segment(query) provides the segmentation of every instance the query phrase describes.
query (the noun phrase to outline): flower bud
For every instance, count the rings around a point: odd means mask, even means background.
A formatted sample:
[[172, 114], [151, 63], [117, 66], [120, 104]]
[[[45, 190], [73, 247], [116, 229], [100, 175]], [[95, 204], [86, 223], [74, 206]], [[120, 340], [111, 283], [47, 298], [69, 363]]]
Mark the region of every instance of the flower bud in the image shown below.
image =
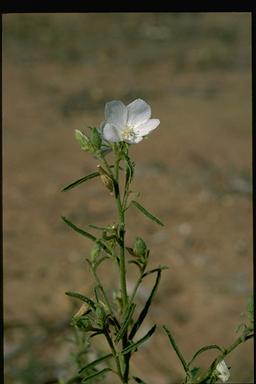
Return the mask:
[[93, 127], [95, 128], [91, 128], [90, 139], [91, 144], [96, 148], [94, 149], [98, 149], [97, 150], [101, 148], [102, 140], [102, 139], [101, 135], [97, 129], [97, 128]]
[[80, 131], [76, 129], [75, 132], [75, 137], [79, 142], [82, 150], [89, 151], [91, 150], [91, 146], [89, 138], [83, 133]]
[[97, 165], [98, 171], [99, 169], [100, 177], [100, 178], [102, 182], [111, 193], [113, 192], [114, 187], [112, 178], [109, 175], [101, 165]]
[[111, 193], [113, 192], [113, 183], [112, 179], [108, 176], [104, 175], [101, 175], [100, 178], [102, 182]]
[[84, 315], [89, 311], [89, 305], [85, 303], [83, 303], [79, 309], [74, 315], [73, 317], [75, 318], [79, 318]]
[[133, 249], [134, 253], [138, 256], [143, 257], [146, 255], [147, 247], [143, 239], [139, 237], [136, 237], [136, 238]]

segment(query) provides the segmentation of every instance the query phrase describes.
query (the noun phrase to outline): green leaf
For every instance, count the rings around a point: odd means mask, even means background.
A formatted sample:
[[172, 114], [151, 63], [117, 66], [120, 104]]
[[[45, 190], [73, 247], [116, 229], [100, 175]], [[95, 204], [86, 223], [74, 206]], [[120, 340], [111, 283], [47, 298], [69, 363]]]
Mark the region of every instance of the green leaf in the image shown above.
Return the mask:
[[75, 137], [78, 141], [80, 145], [82, 150], [88, 151], [90, 152], [92, 148], [92, 146], [89, 139], [84, 133], [77, 129], [75, 131]]
[[128, 263], [133, 264], [135, 264], [140, 270], [141, 271], [143, 267], [143, 266], [139, 260], [138, 261], [136, 260], [129, 260]]
[[194, 355], [188, 364], [189, 367], [196, 358], [198, 356], [204, 352], [208, 350], [215, 349], [219, 350], [221, 353], [222, 351], [221, 347], [220, 347], [217, 345], [207, 345], [209, 346], [205, 346], [199, 349]]
[[161, 270], [158, 269], [157, 272], [156, 280], [151, 292], [145, 305], [139, 316], [137, 321], [134, 324], [130, 333], [129, 338], [129, 339], [133, 339], [137, 331], [145, 318], [147, 314], [152, 301], [158, 287], [161, 276]]
[[90, 136], [90, 140], [92, 144], [96, 149], [100, 149], [101, 148], [102, 138], [102, 137], [100, 133], [97, 129], [98, 128], [92, 127], [94, 128], [91, 128]]
[[147, 383], [138, 377], [133, 376], [133, 378], [137, 383], [141, 384], [145, 384]]
[[188, 373], [189, 371], [189, 365], [185, 360], [182, 353], [181, 352], [173, 336], [166, 326], [163, 326], [163, 328], [166, 333], [173, 348], [183, 367], [185, 372]]
[[160, 264], [160, 266], [151, 270], [145, 272], [145, 274], [144, 272], [142, 276], [143, 278], [147, 276], [160, 270], [170, 269], [168, 268], [170, 267], [163, 265], [162, 267]]
[[66, 217], [62, 216], [63, 221], [74, 230], [78, 233], [94, 241], [98, 240], [97, 239], [96, 237], [89, 233], [85, 231], [78, 227], [69, 220]]
[[95, 261], [94, 268], [98, 268], [101, 263], [105, 260], [110, 259], [110, 257], [109, 256], [105, 256], [101, 258], [96, 262]]
[[134, 200], [132, 200], [131, 203], [145, 215], [153, 221], [162, 226], [164, 226], [164, 225], [158, 218], [148, 211], [140, 204]]
[[88, 224], [88, 226], [94, 229], [104, 231], [104, 230], [106, 231], [110, 231], [114, 230], [110, 227], [99, 226], [92, 224]]
[[77, 292], [69, 291], [64, 293], [67, 294], [65, 295], [76, 298], [88, 304], [94, 309], [96, 308], [95, 304], [92, 300], [85, 296]]
[[98, 376], [102, 375], [110, 371], [112, 371], [112, 369], [108, 368], [106, 368], [93, 374], [84, 378], [82, 381], [82, 383], [86, 383], [87, 382], [93, 378], [97, 377]]
[[121, 327], [116, 336], [115, 342], [119, 342], [123, 336], [128, 327], [133, 314], [136, 306], [136, 304], [132, 303], [127, 309], [124, 315], [124, 319], [122, 325], [121, 323]]
[[83, 367], [79, 370], [79, 374], [80, 374], [85, 371], [89, 369], [94, 367], [101, 362], [111, 357], [113, 357], [112, 353], [111, 353], [100, 357], [92, 362]]
[[134, 252], [133, 248], [129, 247], [126, 246], [125, 248], [128, 252], [129, 254], [135, 257], [137, 257], [137, 256]]
[[132, 343], [127, 347], [120, 352], [124, 355], [133, 351], [137, 349], [140, 345], [144, 343], [152, 336], [156, 329], [156, 325], [154, 325], [146, 334], [145, 336], [144, 336], [136, 342], [134, 343]]
[[74, 188], [75, 187], [87, 181], [100, 175], [100, 173], [98, 172], [94, 172], [90, 174], [75, 181], [70, 184], [62, 189], [61, 191], [67, 191]]
[[89, 336], [90, 339], [94, 337], [103, 333], [103, 331], [102, 330], [98, 330], [96, 331]]
[[97, 241], [108, 254], [111, 254], [111, 250], [107, 247], [101, 239], [97, 240], [97, 238], [93, 235], [85, 231], [74, 224], [69, 220], [66, 217], [62, 216], [63, 221], [75, 231], [85, 237], [86, 237], [95, 242]]

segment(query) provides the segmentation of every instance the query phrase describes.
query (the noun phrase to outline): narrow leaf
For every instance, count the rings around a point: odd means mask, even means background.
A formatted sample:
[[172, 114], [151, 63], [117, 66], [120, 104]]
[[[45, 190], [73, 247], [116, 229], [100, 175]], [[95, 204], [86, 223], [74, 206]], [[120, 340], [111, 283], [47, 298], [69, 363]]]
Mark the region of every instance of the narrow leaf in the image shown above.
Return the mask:
[[85, 231], [71, 222], [71, 221], [66, 218], [67, 217], [62, 216], [63, 221], [75, 231], [85, 237], [86, 237], [95, 242], [97, 241], [108, 254], [111, 254], [111, 250], [107, 247], [101, 239], [97, 240], [97, 238], [93, 235]]
[[133, 248], [129, 247], [126, 246], [125, 248], [128, 252], [129, 254], [135, 257], [136, 257], [138, 256], [134, 253]]
[[108, 231], [113, 230], [109, 227], [99, 226], [92, 224], [88, 224], [88, 226], [92, 228], [97, 230], [101, 230], [101, 231], [103, 230]]
[[87, 181], [100, 175], [99, 172], [94, 172], [90, 174], [75, 181], [70, 184], [69, 185], [65, 187], [61, 190], [62, 192], [67, 191], [74, 188], [75, 187]]
[[164, 225], [158, 218], [148, 211], [140, 204], [134, 200], [132, 200], [131, 203], [145, 215], [153, 221], [159, 224], [159, 225], [164, 226]]
[[189, 364], [187, 364], [179, 348], [178, 347], [176, 342], [174, 338], [171, 333], [166, 326], [163, 326], [163, 328], [167, 335], [171, 344], [175, 351], [185, 371], [185, 372], [189, 372]]
[[78, 227], [69, 220], [63, 216], [62, 217], [63, 221], [74, 230], [80, 234], [94, 241], [98, 240], [96, 238], [96, 237], [89, 233], [85, 231]]
[[128, 327], [133, 314], [136, 306], [136, 304], [132, 303], [128, 308], [125, 313], [123, 322], [119, 331], [116, 336], [115, 342], [119, 342], [123, 336]]
[[130, 333], [129, 338], [129, 339], [133, 339], [137, 331], [145, 318], [147, 314], [152, 301], [158, 286], [161, 276], [161, 270], [158, 269], [157, 272], [156, 280], [151, 292], [145, 305], [139, 316], [137, 321], [134, 324]]
[[141, 384], [145, 384], [147, 383], [138, 377], [133, 376], [133, 378], [137, 383]]
[[160, 270], [170, 269], [168, 268], [170, 267], [163, 265], [165, 266], [161, 266], [160, 264], [160, 266], [151, 270], [145, 272], [145, 274], [144, 272], [142, 276], [143, 278], [147, 276]]
[[103, 257], [96, 262], [94, 266], [96, 268], [105, 260], [111, 258], [109, 256], [105, 256]]
[[79, 370], [79, 374], [80, 374], [85, 371], [89, 369], [94, 367], [101, 362], [113, 356], [111, 352], [110, 354], [104, 355], [83, 367]]
[[141, 271], [142, 265], [139, 261], [135, 260], [129, 260], [128, 263], [137, 265]]
[[103, 333], [102, 330], [98, 330], [100, 331], [96, 331], [92, 333], [89, 337], [90, 339], [94, 337]]
[[209, 346], [205, 346], [199, 349], [194, 355], [188, 364], [189, 365], [193, 364], [192, 363], [196, 358], [198, 356], [202, 353], [208, 350], [215, 349], [217, 349], [222, 352], [222, 349], [217, 345], [207, 345]]
[[136, 342], [131, 344], [127, 347], [124, 349], [123, 349], [121, 353], [124, 355], [133, 351], [137, 349], [140, 345], [144, 343], [152, 336], [156, 329], [156, 325], [155, 325], [147, 332], [148, 333]]
[[76, 298], [88, 304], [94, 309], [95, 309], [95, 305], [93, 301], [87, 297], [77, 292], [69, 291], [64, 293], [67, 294], [65, 295]]
[[98, 376], [102, 375], [110, 371], [112, 371], [112, 369], [108, 368], [106, 368], [93, 374], [84, 378], [82, 381], [82, 383], [86, 383], [87, 382], [93, 378], [97, 377]]

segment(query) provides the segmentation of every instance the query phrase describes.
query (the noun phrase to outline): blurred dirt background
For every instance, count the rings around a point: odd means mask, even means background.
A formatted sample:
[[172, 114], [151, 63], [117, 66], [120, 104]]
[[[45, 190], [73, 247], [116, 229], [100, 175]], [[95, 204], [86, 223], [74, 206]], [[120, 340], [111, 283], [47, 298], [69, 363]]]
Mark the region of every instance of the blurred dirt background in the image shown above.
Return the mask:
[[[37, 384], [56, 383], [57, 378], [66, 379], [74, 371], [70, 357], [74, 347], [67, 339], [73, 335], [69, 322], [77, 304], [63, 293], [70, 289], [90, 294], [93, 281], [88, 272], [85, 260], [92, 243], [70, 230], [59, 218], [64, 215], [85, 229], [88, 224], [106, 224], [115, 222], [115, 211], [111, 198], [98, 180], [93, 180], [67, 193], [60, 192], [65, 185], [95, 170], [97, 162], [81, 150], [74, 137], [74, 130], [98, 125], [102, 121], [105, 102], [115, 99], [128, 103], [137, 97], [146, 100], [152, 107], [152, 116], [161, 120], [161, 126], [141, 143], [132, 147], [130, 153], [137, 164], [134, 188], [141, 192], [140, 201], [166, 223], [163, 229], [133, 209], [128, 212], [128, 240], [132, 241], [136, 234], [143, 237], [151, 249], [151, 266], [166, 264], [170, 269], [165, 271], [146, 328], [156, 322], [160, 325], [154, 337], [137, 353], [132, 365], [134, 373], [150, 384], [179, 384], [182, 380], [182, 370], [161, 328], [164, 323], [173, 331], [187, 359], [203, 345], [215, 343], [227, 345], [235, 339], [237, 326], [244, 320], [247, 300], [252, 291], [252, 237], [251, 68], [250, 13], [131, 13], [71, 14], [12, 14], [3, 16], [3, 104], [4, 274], [5, 383]], [[230, 383], [253, 383], [253, 343], [248, 341], [227, 358], [227, 364], [232, 367]], [[107, 264], [101, 275], [107, 287], [112, 288], [116, 279]], [[144, 302], [153, 280], [148, 279], [140, 293], [140, 302]], [[209, 352], [201, 362], [207, 365], [215, 355]], [[129, 285], [133, 283], [135, 272], [131, 267]], [[114, 378], [109, 376], [106, 383], [114, 383]]]

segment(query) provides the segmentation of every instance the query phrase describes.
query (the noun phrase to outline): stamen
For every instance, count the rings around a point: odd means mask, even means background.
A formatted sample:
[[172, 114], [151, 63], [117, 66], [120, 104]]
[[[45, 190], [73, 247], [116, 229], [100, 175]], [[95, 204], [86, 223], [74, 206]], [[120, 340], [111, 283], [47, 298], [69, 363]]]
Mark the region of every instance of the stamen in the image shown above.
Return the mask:
[[126, 126], [122, 132], [121, 137], [122, 135], [122, 139], [127, 140], [132, 140], [134, 139], [136, 135], [132, 127]]

